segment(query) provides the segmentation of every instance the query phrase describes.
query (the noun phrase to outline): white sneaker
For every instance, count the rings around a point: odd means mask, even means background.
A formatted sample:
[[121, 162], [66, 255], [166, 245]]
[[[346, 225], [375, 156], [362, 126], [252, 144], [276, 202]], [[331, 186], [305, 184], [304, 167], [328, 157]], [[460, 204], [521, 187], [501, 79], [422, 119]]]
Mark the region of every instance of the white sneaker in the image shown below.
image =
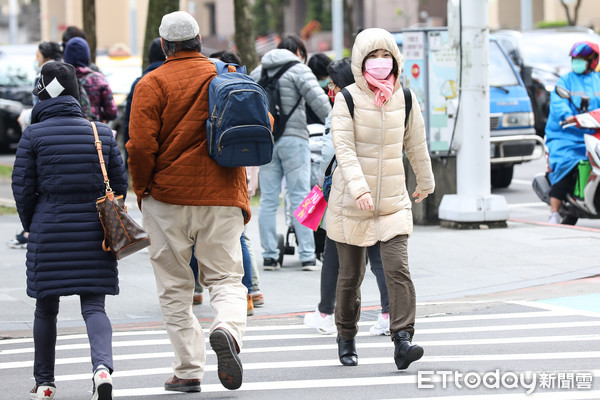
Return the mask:
[[54, 399], [56, 392], [56, 388], [54, 383], [43, 383], [35, 386], [30, 392], [30, 400], [45, 399]]
[[552, 212], [548, 223], [553, 224], [559, 224], [561, 223], [562, 219], [559, 213], [557, 212]]
[[332, 334], [337, 332], [337, 328], [334, 322], [333, 315], [324, 314], [320, 313], [317, 308], [316, 312], [306, 314], [304, 317], [304, 324], [309, 327], [316, 329], [320, 333], [325, 335]]
[[101, 365], [96, 370], [93, 377], [93, 389], [92, 400], [113, 400], [113, 390], [112, 379], [111, 375], [109, 371], [105, 366]]
[[387, 318], [382, 314], [380, 313], [376, 322], [370, 329], [370, 335], [376, 336], [379, 335], [384, 335], [389, 336], [390, 334], [390, 329], [389, 314], [387, 314]]

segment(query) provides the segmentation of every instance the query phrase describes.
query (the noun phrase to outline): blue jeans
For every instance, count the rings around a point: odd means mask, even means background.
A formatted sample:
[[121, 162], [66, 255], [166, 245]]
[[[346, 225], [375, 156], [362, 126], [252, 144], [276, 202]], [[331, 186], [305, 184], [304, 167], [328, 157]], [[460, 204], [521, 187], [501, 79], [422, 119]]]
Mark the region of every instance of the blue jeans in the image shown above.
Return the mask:
[[[260, 167], [259, 174], [259, 180], [261, 195], [259, 219], [259, 227], [261, 243], [263, 250], [263, 258], [271, 258], [276, 259], [280, 256], [277, 244], [276, 214], [280, 203], [282, 180], [285, 176], [292, 211], [297, 209], [311, 190], [310, 185], [311, 167], [309, 143], [307, 139], [296, 137], [287, 137], [283, 136], [275, 144], [272, 161], [268, 164]], [[314, 260], [315, 256], [315, 249], [313, 231], [302, 225], [293, 217], [296, 240], [298, 245], [298, 253], [301, 262]]]
[[252, 263], [249, 250], [243, 233], [240, 239], [242, 251], [242, 256], [244, 272], [244, 275], [241, 282], [245, 285], [248, 290], [248, 294], [250, 294], [252, 290]]

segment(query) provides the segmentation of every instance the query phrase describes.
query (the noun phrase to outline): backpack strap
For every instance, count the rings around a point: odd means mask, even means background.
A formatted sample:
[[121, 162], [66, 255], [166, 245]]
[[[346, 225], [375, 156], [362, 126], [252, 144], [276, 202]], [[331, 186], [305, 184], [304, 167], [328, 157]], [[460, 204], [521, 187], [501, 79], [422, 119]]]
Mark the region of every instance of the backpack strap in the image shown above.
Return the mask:
[[[412, 95], [410, 89], [406, 88], [403, 88], [404, 97], [405, 101], [406, 112], [405, 121], [405, 128], [407, 128], [410, 114], [412, 107]], [[349, 91], [344, 87], [341, 91], [346, 101], [348, 108], [350, 114], [353, 119], [354, 116], [354, 103], [351, 95]]]
[[266, 79], [264, 81], [265, 85], [273, 81], [279, 80], [284, 73], [296, 64], [300, 63], [298, 62], [300, 61], [291, 61], [280, 67], [280, 68], [273, 76], [269, 78], [267, 75], [267, 69], [262, 68], [261, 79], [262, 82], [263, 75]]
[[221, 73], [226, 71], [227, 72], [239, 72], [245, 74], [246, 74], [246, 68], [245, 66], [241, 66], [235, 63], [227, 63], [221, 60], [214, 58], [209, 58], [210, 62], [211, 60], [215, 66], [217, 74], [217, 75]]
[[[292, 67], [297, 64], [299, 64], [299, 61], [291, 61], [280, 67], [280, 68], [272, 77], [268, 77], [267, 73], [267, 69], [263, 68], [261, 72], [261, 77], [258, 83], [264, 88], [270, 83], [279, 80], [284, 73]], [[302, 99], [302, 95], [299, 95], [298, 100], [292, 108], [289, 113], [281, 116], [282, 119], [280, 123], [284, 128], [291, 116], [299, 105]]]
[[[410, 114], [412, 107], [412, 96], [409, 88], [403, 88], [403, 92], [404, 94], [406, 111], [405, 122], [405, 129], [407, 128]], [[354, 118], [354, 104], [353, 99], [349, 91], [345, 87], [340, 90], [345, 99], [348, 107], [349, 112], [352, 118]], [[325, 171], [325, 176], [331, 175], [333, 166], [336, 161], [336, 157], [334, 155]]]
[[328, 166], [325, 171], [325, 177], [331, 175], [334, 163], [336, 162], [336, 156], [334, 155], [331, 160]]
[[348, 91], [345, 87], [341, 89], [341, 92], [345, 99], [351, 117], [354, 118], [354, 104], [353, 99], [349, 91]]
[[406, 88], [403, 88], [405, 103], [405, 130], [408, 126], [408, 123], [410, 114], [412, 107], [412, 97], [410, 89]]
[[[352, 96], [348, 90], [345, 87], [341, 89], [341, 92], [345, 99], [350, 115], [353, 120], [354, 116], [354, 104]], [[327, 168], [326, 167], [325, 176], [329, 176], [332, 172], [333, 166], [336, 161], [336, 156], [334, 155], [331, 160]]]

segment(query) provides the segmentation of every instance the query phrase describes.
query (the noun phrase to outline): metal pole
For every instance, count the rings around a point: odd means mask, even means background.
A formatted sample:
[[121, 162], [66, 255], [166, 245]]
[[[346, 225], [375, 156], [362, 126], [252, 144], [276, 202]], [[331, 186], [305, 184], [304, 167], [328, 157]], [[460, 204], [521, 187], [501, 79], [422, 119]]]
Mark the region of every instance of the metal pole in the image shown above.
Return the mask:
[[332, 0], [332, 18], [333, 48], [335, 56], [335, 60], [339, 60], [343, 58], [343, 51], [344, 47], [343, 40], [344, 31], [343, 12], [343, 0]]
[[[457, 194], [462, 195], [490, 195], [490, 162], [489, 87], [488, 80], [489, 48], [489, 32], [486, 28], [487, 24], [487, 1], [475, 0], [462, 0], [462, 19], [463, 23], [462, 32], [463, 43], [462, 48], [463, 53], [462, 62], [461, 101], [458, 128], [463, 137], [459, 151], [463, 156], [457, 160], [457, 173], [459, 178], [457, 182]], [[484, 13], [486, 17], [482, 22]]]
[[137, 32], [137, 17], [136, 4], [136, 0], [129, 0], [129, 8], [130, 30], [130, 46], [129, 44], [131, 55], [138, 55]]
[[19, 14], [18, 4], [17, 0], [10, 0], [9, 3], [9, 43], [15, 45], [18, 41], [18, 12]]
[[532, 0], [521, 0], [521, 30], [528, 30], [532, 29], [532, 23], [533, 19], [532, 12]]
[[508, 208], [504, 197], [491, 195], [490, 168], [490, 109], [488, 71], [489, 57], [488, 0], [460, 0], [461, 42], [459, 46], [462, 74], [459, 70], [458, 76], [463, 78], [459, 83], [461, 88], [460, 107], [457, 124], [458, 133], [461, 137], [460, 146], [457, 152], [457, 195], [444, 195], [439, 210], [439, 218], [443, 220], [471, 223], [477, 223], [487, 221], [506, 221], [508, 217]]

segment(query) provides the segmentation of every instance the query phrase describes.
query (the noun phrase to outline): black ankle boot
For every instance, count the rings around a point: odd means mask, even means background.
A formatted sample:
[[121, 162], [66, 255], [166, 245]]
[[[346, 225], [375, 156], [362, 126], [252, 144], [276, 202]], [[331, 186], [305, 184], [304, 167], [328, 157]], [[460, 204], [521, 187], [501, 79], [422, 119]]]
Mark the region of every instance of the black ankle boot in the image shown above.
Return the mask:
[[338, 334], [337, 338], [339, 359], [342, 365], [347, 366], [354, 366], [358, 365], [358, 358], [355, 345], [355, 339], [344, 339]]
[[393, 340], [395, 345], [394, 358], [396, 365], [399, 370], [405, 370], [413, 362], [418, 360], [422, 357], [424, 352], [422, 346], [411, 344], [410, 339], [410, 334], [405, 331], [399, 331], [394, 335]]

